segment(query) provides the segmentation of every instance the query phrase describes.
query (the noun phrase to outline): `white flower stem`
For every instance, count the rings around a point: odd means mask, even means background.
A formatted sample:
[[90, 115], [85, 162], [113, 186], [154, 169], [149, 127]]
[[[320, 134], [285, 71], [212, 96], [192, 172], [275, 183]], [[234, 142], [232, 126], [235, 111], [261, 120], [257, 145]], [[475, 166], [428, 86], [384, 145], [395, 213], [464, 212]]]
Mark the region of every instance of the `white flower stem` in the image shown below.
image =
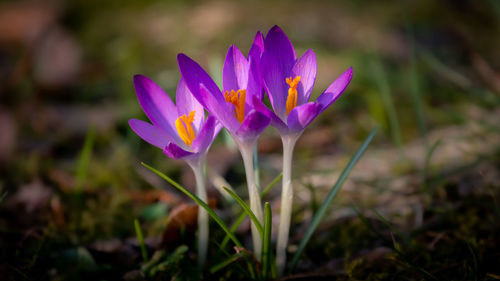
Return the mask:
[[[253, 157], [255, 142], [250, 144], [240, 144], [239, 146], [241, 154], [243, 159], [245, 170], [251, 209], [261, 224], [263, 223], [263, 216], [262, 205], [260, 197], [258, 185], [256, 184], [254, 168]], [[261, 257], [262, 245], [262, 240], [259, 232], [257, 228], [252, 221], [251, 229], [254, 251], [255, 257], [260, 261]]]
[[292, 161], [295, 144], [299, 136], [282, 136], [283, 148], [283, 167], [282, 190], [281, 199], [280, 222], [278, 232], [278, 236], [276, 252], [276, 263], [279, 276], [284, 273], [286, 262], [286, 251], [288, 242], [292, 211], [293, 196], [292, 175]]
[[[198, 205], [198, 266], [203, 267], [206, 260], [208, 243], [209, 229], [209, 222], [208, 213], [202, 208]], [[196, 182], [196, 194], [203, 202], [208, 203], [207, 193], [205, 183], [205, 177], [203, 171], [205, 161], [205, 157], [201, 156], [197, 162], [189, 163], [194, 173]]]

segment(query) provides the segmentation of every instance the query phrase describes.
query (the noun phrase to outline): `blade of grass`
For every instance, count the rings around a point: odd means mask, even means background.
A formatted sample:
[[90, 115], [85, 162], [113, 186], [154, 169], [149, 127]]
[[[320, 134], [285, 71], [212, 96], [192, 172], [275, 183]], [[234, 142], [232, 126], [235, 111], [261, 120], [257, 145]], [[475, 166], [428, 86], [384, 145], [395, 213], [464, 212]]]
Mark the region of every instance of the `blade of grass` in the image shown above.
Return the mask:
[[264, 280], [268, 280], [269, 273], [271, 270], [271, 264], [272, 260], [270, 258], [271, 239], [272, 221], [272, 213], [271, 208], [269, 202], [266, 202], [264, 208], [264, 232], [262, 248], [262, 256], [261, 260], [263, 269], [262, 270], [262, 275]]
[[144, 241], [144, 239], [141, 227], [139, 223], [138, 219], [134, 219], [134, 224], [136, 235], [137, 236], [141, 251], [142, 257], [144, 261], [144, 262], [148, 262], [148, 257]]
[[255, 215], [247, 204], [234, 192], [228, 188], [227, 187], [223, 187], [225, 191], [229, 193], [235, 200], [243, 209], [246, 214], [247, 214], [256, 226], [258, 230], [261, 237], [262, 239], [263, 233], [263, 228], [261, 224]]
[[433, 155], [438, 146], [442, 143], [442, 139], [438, 139], [431, 147], [427, 149], [423, 170], [424, 190], [427, 195], [430, 196], [429, 183], [429, 173], [431, 162], [432, 155]]
[[[277, 177], [272, 180], [268, 185], [261, 193], [261, 199], [267, 194], [282, 177], [282, 173], [280, 173]], [[246, 213], [242, 212], [235, 222], [233, 224], [230, 229], [233, 234], [246, 217]], [[221, 248], [225, 248], [230, 239], [229, 240], [229, 236], [226, 235], [221, 244]]]
[[471, 243], [466, 242], [470, 252], [473, 258], [474, 269], [475, 279], [477, 281], [478, 279], [478, 264], [476, 256], [472, 247], [470, 244]]
[[1, 202], [5, 199], [8, 194], [8, 192], [6, 191], [4, 192], [0, 195], [0, 202]]
[[410, 42], [411, 51], [410, 58], [410, 91], [414, 108], [416, 113], [419, 127], [421, 134], [424, 139], [425, 145], [428, 149], [427, 126], [423, 109], [423, 99], [421, 94], [420, 87], [418, 71], [416, 55], [416, 46], [413, 34], [413, 30], [411, 24], [407, 22], [408, 37]]
[[278, 181], [280, 181], [283, 175], [281, 172], [277, 177], [275, 177], [261, 193], [261, 199], [267, 194]]
[[[251, 280], [255, 279], [255, 275], [254, 270], [252, 266], [250, 266], [249, 259], [248, 260], [246, 256], [247, 265], [249, 265], [248, 270], [247, 272], [241, 265], [237, 264], [235, 264], [235, 268], [246, 277], [251, 279]], [[213, 240], [212, 241], [218, 248], [220, 250], [219, 253], [223, 253], [226, 257], [226, 259], [230, 258], [231, 256], [225, 249], [221, 248], [221, 246], [217, 241]], [[219, 260], [220, 260], [219, 257], [212, 259], [216, 261]]]
[[380, 57], [377, 55], [372, 63], [372, 67], [376, 83], [383, 103], [389, 120], [390, 128], [391, 135], [395, 144], [399, 150], [401, 155], [403, 155], [403, 147], [401, 137], [401, 133], [397, 113], [392, 96], [391, 91], [385, 70], [381, 61]]
[[409, 239], [394, 227], [390, 222], [374, 209], [372, 208], [370, 209], [388, 228], [392, 229], [390, 230], [395, 233], [403, 239], [406, 245], [408, 245], [410, 241], [409, 240]]
[[92, 151], [95, 137], [95, 129], [93, 125], [91, 125], [88, 131], [85, 139], [84, 144], [78, 158], [76, 174], [75, 190], [78, 195], [82, 192], [83, 184], [84, 186], [86, 175], [87, 177], [87, 172], [92, 155]]
[[297, 251], [293, 257], [290, 264], [290, 271], [293, 271], [299, 259], [307, 244], [323, 218], [331, 203], [336, 196], [338, 192], [349, 175], [351, 171], [359, 160], [365, 151], [377, 132], [378, 127], [371, 131], [371, 132], [350, 160], [349, 162], [340, 175], [337, 181], [333, 187], [329, 192], [327, 196], [312, 219], [311, 224], [306, 231], [298, 247]]
[[142, 162], [141, 164], [165, 180], [171, 184], [180, 191], [187, 195], [189, 197], [196, 202], [199, 206], [203, 207], [216, 223], [224, 230], [229, 237], [234, 243], [236, 246], [243, 247], [239, 240], [236, 237], [230, 230], [220, 217], [204, 202], [195, 195], [185, 188], [161, 172], [150, 166]]
[[398, 257], [402, 259], [402, 263], [403, 263], [433, 280], [441, 280], [426, 270], [410, 262], [408, 259], [400, 250], [399, 244], [396, 243], [393, 236], [392, 237], [392, 241], [389, 240], [384, 237], [381, 233], [376, 230], [368, 220], [361, 212], [358, 208], [354, 206], [354, 210], [358, 215], [358, 216], [363, 223], [371, 230], [383, 241], [388, 244], [392, 242], [394, 247], [393, 250], [397, 255]]
[[237, 261], [241, 258], [245, 256], [244, 255], [243, 253], [238, 253], [233, 255], [221, 262], [215, 265], [210, 268], [210, 273], [213, 274], [222, 269]]

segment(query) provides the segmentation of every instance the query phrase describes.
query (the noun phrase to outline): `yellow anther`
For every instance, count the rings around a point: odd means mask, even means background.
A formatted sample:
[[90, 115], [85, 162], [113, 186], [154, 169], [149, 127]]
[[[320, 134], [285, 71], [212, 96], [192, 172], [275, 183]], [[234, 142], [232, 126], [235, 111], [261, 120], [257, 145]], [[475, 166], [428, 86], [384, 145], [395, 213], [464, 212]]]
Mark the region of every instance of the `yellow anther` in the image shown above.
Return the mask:
[[191, 146], [191, 145], [195, 138], [195, 133], [192, 126], [192, 123], [194, 120], [195, 111], [191, 111], [187, 117], [186, 114], [185, 114], [177, 118], [175, 122], [175, 125], [178, 132], [179, 136], [184, 142], [187, 146]]
[[297, 103], [297, 87], [301, 77], [300, 76], [296, 76], [296, 77], [292, 79], [292, 77], [288, 78], [286, 78], [286, 82], [289, 86], [287, 99], [286, 101], [286, 105], [287, 115], [289, 114], [292, 109], [296, 107]]
[[243, 122], [245, 115], [245, 108], [246, 90], [244, 89], [243, 89], [235, 91], [236, 90], [226, 91], [225, 91], [224, 95], [226, 102], [228, 102], [234, 105], [236, 114], [235, 113], [236, 117], [240, 124]]

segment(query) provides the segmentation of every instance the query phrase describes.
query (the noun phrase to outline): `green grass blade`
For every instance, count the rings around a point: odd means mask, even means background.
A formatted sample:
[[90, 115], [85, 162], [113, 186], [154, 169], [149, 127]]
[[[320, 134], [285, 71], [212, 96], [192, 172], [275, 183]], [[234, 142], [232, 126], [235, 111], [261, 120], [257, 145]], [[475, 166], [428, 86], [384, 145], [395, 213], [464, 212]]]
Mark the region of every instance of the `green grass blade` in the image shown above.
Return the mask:
[[216, 223], [224, 230], [229, 237], [234, 243], [236, 245], [240, 247], [244, 247], [242, 245], [235, 235], [230, 230], [220, 217], [204, 202], [195, 195], [185, 188], [161, 172], [150, 166], [144, 163], [140, 163], [144, 166], [165, 180], [171, 184], [180, 191], [187, 195], [189, 197], [196, 202], [199, 206], [203, 207]]
[[252, 221], [256, 226], [259, 233], [262, 239], [263, 233], [263, 228], [261, 224], [255, 215], [250, 208], [235, 192], [230, 189], [226, 187], [223, 187], [235, 200], [243, 209], [245, 213], [249, 216]]
[[392, 95], [388, 79], [382, 63], [380, 57], [377, 56], [372, 65], [373, 72], [377, 86], [379, 90], [379, 93], [386, 111], [389, 122], [390, 129], [391, 135], [395, 144], [398, 148], [402, 156], [403, 154], [403, 147], [400, 127], [399, 120], [392, 96]]
[[5, 199], [8, 194], [8, 192], [6, 191], [4, 192], [0, 195], [0, 202], [1, 202]]
[[236, 253], [223, 261], [215, 265], [210, 268], [210, 273], [213, 274], [222, 269], [237, 261], [241, 258], [245, 256], [244, 255], [243, 253]]
[[429, 179], [430, 173], [431, 159], [434, 153], [438, 146], [440, 146], [442, 142], [442, 139], [438, 139], [431, 147], [427, 149], [426, 154], [423, 171], [423, 177], [424, 183], [423, 185], [425, 193], [429, 196], [432, 194], [430, 194], [429, 185]]
[[337, 181], [333, 187], [329, 192], [327, 196], [315, 214], [310, 225], [300, 243], [297, 251], [293, 257], [290, 264], [290, 271], [293, 271], [299, 259], [307, 244], [323, 218], [331, 203], [336, 196], [338, 192], [354, 167], [361, 157], [374, 137], [378, 129], [378, 127], [371, 131], [371, 132], [357, 151], [351, 159], [340, 175]]
[[283, 175], [281, 172], [277, 177], [275, 177], [261, 193], [261, 199], [267, 194], [278, 181], [280, 181]]
[[262, 255], [261, 259], [262, 267], [262, 275], [264, 280], [267, 280], [271, 269], [271, 264], [272, 260], [270, 259], [271, 245], [271, 241], [272, 219], [272, 213], [271, 208], [269, 202], [266, 202], [264, 208], [264, 232], [262, 248]]
[[412, 26], [408, 21], [406, 25], [407, 25], [408, 36], [410, 43], [410, 92], [418, 123], [419, 128], [422, 136], [424, 138], [425, 146], [428, 147], [427, 126], [424, 113], [423, 106], [423, 99], [421, 93], [418, 68], [416, 54], [416, 50], [417, 46], [415, 42], [413, 30]]
[[[261, 193], [261, 199], [269, 192], [282, 177], [282, 173], [281, 173], [276, 177], [275, 177]], [[246, 216], [246, 212], [244, 212], [240, 214], [240, 215], [230, 228], [231, 232], [234, 233], [241, 223], [242, 223]], [[221, 244], [221, 247], [225, 249], [226, 246], [230, 239], [229, 236], [226, 235]]]
[[92, 155], [92, 151], [95, 138], [95, 129], [93, 125], [91, 125], [88, 131], [85, 139], [84, 144], [78, 158], [76, 174], [76, 179], [75, 190], [78, 194], [82, 192], [83, 187]]
[[[246, 213], [244, 212], [242, 212], [235, 222], [233, 224], [230, 229], [230, 230], [233, 234], [236, 230], [241, 224], [246, 217]], [[230, 242], [230, 237], [226, 234], [226, 235], [221, 244], [221, 246], [224, 250], [229, 240]]]
[[[428, 277], [428, 279], [437, 280], [441, 280], [426, 270], [416, 265], [415, 265], [408, 260], [401, 250], [399, 244], [395, 241], [393, 236], [392, 235], [393, 250], [397, 255], [400, 259], [401, 258], [404, 263], [410, 267]], [[363, 223], [372, 231], [373, 231], [376, 236], [381, 240], [385, 242], [385, 243], [389, 243], [392, 241], [390, 241], [384, 237], [381, 233], [376, 230], [368, 220], [361, 212], [356, 206], [354, 206], [354, 210], [357, 214], [361, 221]]]
[[134, 221], [134, 224], [136, 235], [137, 236], [141, 251], [142, 257], [144, 261], [144, 262], [148, 262], [148, 257], [144, 241], [143, 233], [142, 232], [141, 227], [138, 220], [136, 218]]
[[393, 226], [390, 222], [374, 209], [372, 207], [371, 210], [391, 231], [395, 233], [403, 239], [406, 245], [407, 245], [410, 243], [409, 239]]

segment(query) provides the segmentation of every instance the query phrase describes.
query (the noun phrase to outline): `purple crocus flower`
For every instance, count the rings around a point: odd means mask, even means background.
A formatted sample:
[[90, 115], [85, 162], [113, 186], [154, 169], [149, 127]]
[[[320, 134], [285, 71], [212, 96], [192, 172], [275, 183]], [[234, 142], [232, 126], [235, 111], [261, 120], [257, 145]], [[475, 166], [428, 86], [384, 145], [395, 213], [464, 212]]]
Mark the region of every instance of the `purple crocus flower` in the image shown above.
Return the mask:
[[[135, 75], [134, 80], [135, 88], [140, 105], [152, 124], [136, 119], [130, 119], [129, 124], [133, 131], [144, 140], [163, 150], [164, 154], [171, 158], [185, 160], [193, 170], [196, 181], [196, 192], [198, 197], [207, 203], [207, 195], [203, 170], [208, 149], [221, 128], [215, 117], [210, 115], [206, 119], [203, 107], [192, 95], [181, 77], [176, 94], [177, 107], [172, 101], [168, 95], [155, 83], [147, 77], [142, 75]], [[198, 208], [198, 260], [201, 267], [205, 263], [208, 243], [208, 214], [202, 208]]]
[[[300, 135], [303, 131], [317, 116], [331, 105], [344, 91], [352, 79], [352, 68], [348, 69], [341, 75], [314, 101], [309, 101], [316, 77], [317, 67], [316, 56], [312, 49], [307, 50], [298, 60], [293, 46], [286, 34], [277, 25], [270, 29], [265, 38], [263, 55], [261, 61], [261, 70], [264, 86], [274, 111], [268, 110], [268, 114], [271, 118], [271, 125], [277, 128], [281, 135]], [[255, 107], [264, 111], [268, 108], [256, 99]]]
[[253, 99], [262, 100], [262, 83], [259, 70], [260, 59], [263, 49], [263, 41], [262, 34], [259, 32], [256, 37], [249, 54], [248, 60], [234, 44], [229, 48], [223, 68], [223, 86], [224, 92], [221, 91], [213, 80], [199, 64], [184, 54], [178, 54], [178, 61], [180, 72], [193, 96], [213, 115], [220, 121], [233, 137], [238, 144], [254, 143], [258, 137], [269, 124], [270, 120], [266, 110], [262, 111], [254, 107]]
[[144, 140], [153, 145], [161, 149], [170, 158], [186, 160], [190, 164], [198, 161], [200, 157], [204, 156], [221, 128], [214, 116], [209, 116], [205, 119], [204, 109], [192, 95], [182, 78], [179, 82], [176, 95], [177, 107], [172, 101], [168, 95], [153, 81], [147, 77], [142, 75], [135, 75], [134, 80], [135, 88], [140, 105], [152, 124], [147, 122], [135, 119], [130, 119], [129, 124], [133, 131]]
[[253, 99], [254, 107], [267, 113], [271, 119], [271, 125], [279, 130], [283, 144], [283, 169], [280, 222], [278, 233], [276, 260], [278, 272], [282, 275], [286, 262], [286, 250], [290, 225], [293, 198], [292, 175], [292, 160], [295, 143], [305, 129], [318, 115], [329, 107], [334, 101], [340, 97], [352, 79], [352, 68], [348, 69], [327, 88], [315, 101], [309, 101], [316, 77], [317, 66], [316, 57], [312, 49], [307, 50], [298, 60], [293, 46], [286, 34], [277, 26], [273, 26], [267, 34], [264, 43], [264, 50], [260, 64], [263, 83], [274, 111], [269, 110], [259, 99]]
[[[247, 59], [236, 46], [230, 45], [223, 68], [223, 91], [220, 90], [216, 84], [210, 77], [194, 60], [183, 54], [178, 54], [178, 61], [180, 72], [193, 96], [212, 114], [223, 124], [237, 144], [244, 162], [251, 208], [259, 220], [263, 223], [263, 212], [258, 188], [255, 179], [253, 163], [253, 154], [258, 137], [271, 122], [267, 111], [255, 107], [253, 100], [262, 101], [262, 81], [260, 73], [260, 62], [263, 49], [263, 35], [258, 31], [250, 50]], [[261, 245], [261, 238], [256, 226], [252, 223], [252, 234], [255, 255], [260, 259]]]

